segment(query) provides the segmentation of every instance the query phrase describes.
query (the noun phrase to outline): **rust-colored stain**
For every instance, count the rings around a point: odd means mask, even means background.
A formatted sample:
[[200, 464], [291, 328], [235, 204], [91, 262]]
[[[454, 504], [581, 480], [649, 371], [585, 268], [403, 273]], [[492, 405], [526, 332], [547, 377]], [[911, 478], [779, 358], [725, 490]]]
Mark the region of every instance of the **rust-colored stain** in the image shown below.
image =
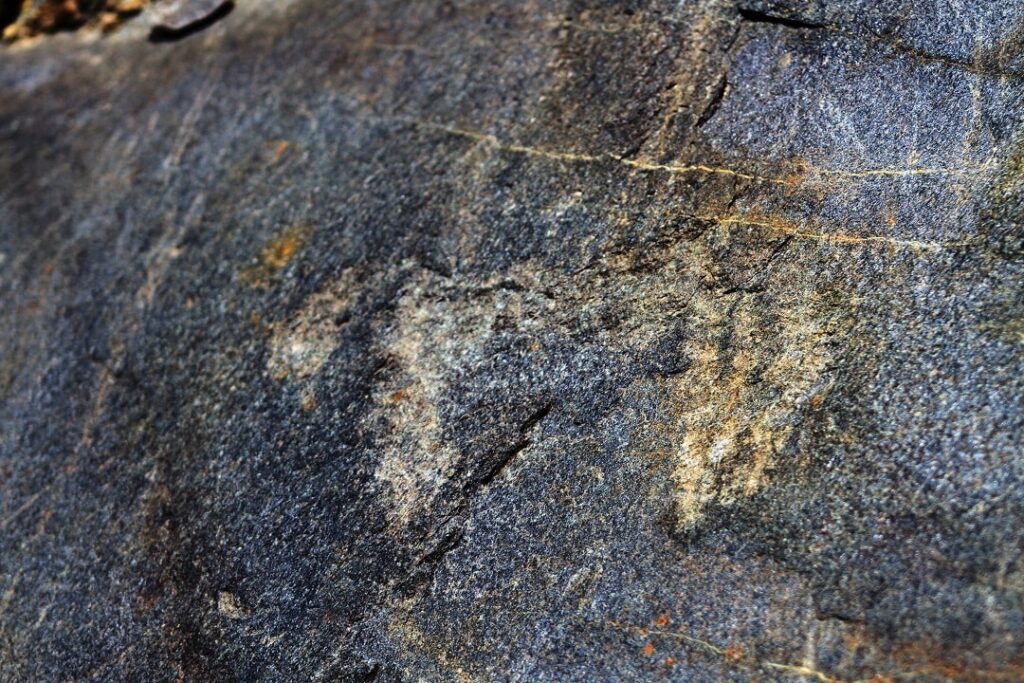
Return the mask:
[[315, 395], [311, 390], [304, 395], [302, 403], [302, 410], [305, 412], [311, 412], [315, 411], [318, 405]]
[[[816, 680], [822, 683], [855, 683], [847, 679], [838, 678], [827, 672], [805, 663], [798, 664], [756, 659], [738, 644], [724, 647], [687, 633], [685, 626], [680, 626], [678, 631], [652, 630], [615, 621], [607, 621], [606, 626], [645, 636], [673, 638], [682, 644], [722, 658], [730, 666], [749, 670], [766, 669], [774, 672], [787, 679], [797, 679]], [[1024, 670], [1017, 666], [999, 670], [971, 669], [963, 665], [933, 659], [934, 643], [927, 645], [911, 645], [889, 653], [905, 666], [905, 670], [894, 673], [881, 673], [858, 679], [859, 683], [894, 683], [899, 680], [935, 675], [951, 681], [1024, 681]], [[871, 644], [859, 635], [855, 635], [846, 642], [852, 648]], [[651, 656], [655, 650], [653, 643], [648, 643], [643, 649], [644, 654]], [[666, 666], [673, 666], [677, 660], [670, 656], [664, 660]]]
[[744, 657], [744, 651], [742, 647], [734, 645], [724, 648], [723, 653], [726, 659], [735, 662], [741, 661]]
[[655, 625], [660, 628], [665, 627], [669, 622], [669, 616], [666, 614], [661, 614], [655, 621]]
[[261, 261], [268, 268], [274, 270], [279, 270], [287, 266], [298, 250], [301, 245], [301, 240], [299, 235], [290, 230], [286, 235], [274, 240], [266, 246], [261, 255]]
[[806, 168], [800, 168], [800, 169], [789, 174], [784, 179], [784, 183], [786, 187], [793, 189], [799, 186], [807, 174]]
[[272, 149], [272, 164], [277, 164], [283, 157], [289, 148], [291, 144], [288, 140], [272, 140], [267, 142], [267, 146]]
[[665, 666], [669, 668], [674, 667], [676, 663], [676, 659], [673, 657], [667, 657], [664, 662]]
[[296, 225], [285, 229], [263, 246], [257, 258], [257, 263], [246, 268], [242, 273], [242, 280], [253, 287], [266, 286], [275, 275], [288, 266], [307, 242], [311, 232], [309, 228], [303, 225]]

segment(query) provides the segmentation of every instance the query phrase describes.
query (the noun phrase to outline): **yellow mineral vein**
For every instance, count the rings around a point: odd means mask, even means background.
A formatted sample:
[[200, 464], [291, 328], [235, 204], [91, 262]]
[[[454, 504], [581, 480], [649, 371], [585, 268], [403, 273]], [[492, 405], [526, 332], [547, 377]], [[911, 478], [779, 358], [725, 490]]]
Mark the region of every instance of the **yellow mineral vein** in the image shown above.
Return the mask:
[[[609, 160], [642, 171], [676, 174], [699, 174], [728, 176], [750, 181], [792, 186], [804, 181], [809, 176], [858, 179], [877, 177], [884, 178], [936, 175], [970, 175], [982, 173], [989, 169], [989, 164], [964, 169], [916, 168], [874, 169], [851, 171], [806, 167], [786, 178], [759, 175], [731, 168], [701, 164], [678, 165], [657, 163], [624, 157], [613, 153], [594, 154], [550, 149], [503, 142], [495, 135], [444, 124], [414, 120], [405, 120], [415, 125], [486, 144], [502, 152], [570, 163], [595, 163]], [[947, 250], [975, 245], [977, 240], [935, 241], [900, 239], [881, 234], [857, 235], [809, 230], [784, 220], [743, 214], [717, 215], [694, 214], [687, 217], [697, 220], [709, 221], [721, 226], [737, 225], [760, 229], [796, 238], [836, 244], [857, 245], [877, 245], [921, 251]]]
[[551, 149], [506, 142], [492, 134], [446, 124], [417, 120], [401, 119], [417, 126], [484, 143], [502, 152], [571, 163], [595, 163], [610, 160], [634, 169], [650, 172], [662, 172], [675, 175], [701, 174], [706, 175], [719, 175], [757, 182], [793, 187], [814, 180], [822, 182], [837, 178], [856, 180], [875, 178], [890, 178], [936, 176], [966, 177], [983, 175], [991, 169], [991, 163], [961, 168], [881, 168], [857, 170], [827, 169], [799, 164], [795, 165], [792, 172], [782, 177], [765, 175], [729, 167], [704, 164], [666, 164], [640, 159], [632, 159], [612, 152], [588, 153]]
[[976, 245], [977, 240], [931, 241], [899, 239], [883, 235], [853, 235], [841, 233], [820, 232], [804, 229], [785, 220], [739, 214], [725, 215], [692, 214], [686, 217], [696, 220], [711, 222], [721, 225], [736, 225], [760, 229], [796, 238], [838, 244], [871, 244], [922, 251], [931, 251], [952, 249]]

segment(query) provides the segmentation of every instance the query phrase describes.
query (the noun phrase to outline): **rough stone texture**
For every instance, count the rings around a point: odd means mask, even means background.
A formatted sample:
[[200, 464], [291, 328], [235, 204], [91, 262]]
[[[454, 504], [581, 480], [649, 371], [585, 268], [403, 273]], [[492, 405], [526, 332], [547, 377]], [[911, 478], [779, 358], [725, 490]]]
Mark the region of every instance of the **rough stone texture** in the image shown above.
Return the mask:
[[144, 17], [105, 39], [88, 30], [12, 45], [0, 54], [0, 681], [546, 681], [593, 680], [763, 681], [1024, 681], [1024, 194], [1024, 4], [999, 0], [743, 0], [464, 2], [250, 0], [214, 26], [172, 44], [150, 44]]

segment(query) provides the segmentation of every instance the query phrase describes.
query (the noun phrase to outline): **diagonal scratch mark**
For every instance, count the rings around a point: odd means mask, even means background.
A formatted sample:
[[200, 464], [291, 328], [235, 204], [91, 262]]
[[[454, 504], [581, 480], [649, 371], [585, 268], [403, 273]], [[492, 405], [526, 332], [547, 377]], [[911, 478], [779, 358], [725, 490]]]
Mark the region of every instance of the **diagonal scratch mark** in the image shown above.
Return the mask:
[[28, 497], [19, 507], [14, 510], [6, 517], [0, 520], [0, 530], [4, 530], [22, 514], [33, 506], [36, 502], [51, 486], [47, 486]]

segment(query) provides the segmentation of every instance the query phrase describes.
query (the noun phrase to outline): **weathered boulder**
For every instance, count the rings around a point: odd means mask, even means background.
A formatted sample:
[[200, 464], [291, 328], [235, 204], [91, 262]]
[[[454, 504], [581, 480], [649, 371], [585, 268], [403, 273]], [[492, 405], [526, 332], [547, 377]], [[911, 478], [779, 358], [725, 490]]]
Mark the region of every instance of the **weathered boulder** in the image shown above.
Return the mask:
[[1024, 680], [1024, 107], [1024, 5], [999, 1], [747, 0], [492, 2], [253, 0], [158, 43], [147, 11], [105, 37], [93, 29], [17, 42], [0, 50], [0, 674], [2, 681], [398, 681], [402, 680], [973, 681]]

